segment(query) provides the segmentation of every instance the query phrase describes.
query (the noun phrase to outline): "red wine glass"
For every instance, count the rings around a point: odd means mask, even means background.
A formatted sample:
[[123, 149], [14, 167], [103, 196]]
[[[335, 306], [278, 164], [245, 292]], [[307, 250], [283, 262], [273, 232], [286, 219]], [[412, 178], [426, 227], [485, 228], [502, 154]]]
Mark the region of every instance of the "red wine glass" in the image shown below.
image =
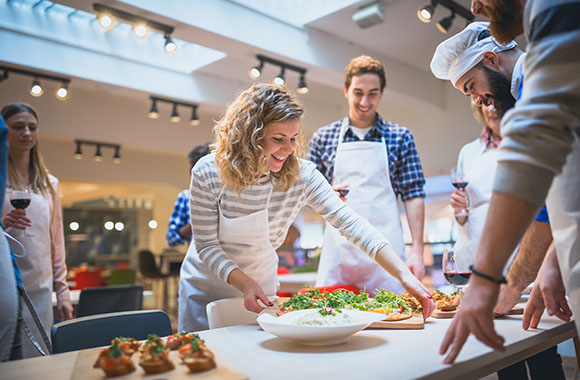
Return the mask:
[[[31, 201], [31, 195], [28, 188], [22, 188], [20, 189], [13, 189], [10, 193], [10, 202], [12, 206], [16, 209], [26, 209], [30, 205]], [[23, 236], [31, 237], [33, 236], [26, 229]]]
[[445, 249], [443, 256], [442, 265], [443, 273], [447, 281], [451, 284], [458, 288], [460, 297], [461, 298], [463, 294], [463, 289], [467, 284], [471, 275], [471, 271], [465, 270], [458, 270], [457, 266], [456, 257], [456, 250], [449, 250]]
[[[450, 174], [450, 176], [452, 184], [456, 189], [465, 191], [466, 186], [467, 188], [468, 182], [462, 172], [462, 171], [457, 168], [452, 168]], [[468, 211], [466, 209], [462, 209], [456, 216], [466, 216], [468, 215]], [[467, 198], [468, 203], [469, 205], [469, 198]], [[467, 197], [467, 192], [466, 195]]]

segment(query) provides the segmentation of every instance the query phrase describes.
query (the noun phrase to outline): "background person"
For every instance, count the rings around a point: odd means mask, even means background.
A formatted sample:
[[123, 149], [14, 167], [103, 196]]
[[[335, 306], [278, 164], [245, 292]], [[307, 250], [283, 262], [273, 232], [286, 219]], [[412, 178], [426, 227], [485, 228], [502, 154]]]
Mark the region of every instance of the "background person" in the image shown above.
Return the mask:
[[190, 247], [181, 269], [179, 313], [179, 330], [193, 331], [207, 328], [206, 304], [218, 299], [243, 296], [246, 309], [257, 312], [263, 309], [257, 301], [267, 305], [272, 305], [266, 296], [275, 294], [278, 288], [277, 271], [278, 258], [275, 249], [281, 245], [293, 220], [305, 205], [311, 207], [401, 282], [403, 286], [422, 301], [425, 318], [433, 311], [434, 304], [426, 288], [414, 277], [385, 238], [368, 223], [353, 212], [338, 196], [312, 163], [298, 158], [297, 151], [301, 137], [301, 120], [303, 109], [288, 92], [285, 87], [268, 84], [257, 84], [244, 91], [228, 106], [224, 115], [215, 127], [215, 152], [201, 159], [193, 169], [190, 193], [194, 242]]
[[[57, 294], [57, 309], [61, 320], [71, 319], [73, 309], [70, 302], [68, 286], [66, 280], [67, 267], [65, 261], [65, 254], [62, 212], [58, 187], [58, 180], [48, 172], [40, 154], [38, 144], [38, 118], [36, 112], [26, 104], [12, 103], [2, 107], [1, 114], [9, 128], [9, 147], [8, 178], [2, 211], [2, 221], [8, 233], [26, 229], [35, 237], [28, 237], [19, 232], [14, 234], [26, 250], [25, 256], [16, 259], [22, 275], [23, 284], [31, 299], [38, 313], [43, 326], [48, 336], [53, 323], [52, 290]], [[30, 205], [25, 209], [14, 209], [10, 203], [10, 189], [21, 186], [27, 187], [32, 195]], [[25, 358], [38, 355], [38, 352], [25, 337], [23, 343], [23, 354]], [[24, 318], [29, 326], [35, 325], [27, 312], [23, 308]]]
[[[185, 189], [179, 193], [178, 197], [175, 203], [173, 211], [170, 218], [166, 238], [167, 244], [171, 247], [176, 247], [191, 242], [192, 236], [192, 231], [190, 222], [189, 201], [189, 189]], [[190, 172], [200, 158], [210, 153], [209, 144], [205, 143], [197, 146], [190, 151], [188, 158], [191, 166], [190, 168]]]
[[[349, 191], [345, 201], [353, 210], [366, 219], [390, 241], [395, 251], [420, 280], [424, 276], [423, 242], [425, 182], [420, 161], [411, 132], [404, 127], [381, 118], [377, 111], [386, 84], [385, 71], [382, 62], [365, 55], [352, 59], [345, 69], [344, 95], [348, 102], [348, 115], [344, 118], [317, 130], [310, 143], [309, 158], [317, 168], [335, 188], [347, 186]], [[401, 293], [402, 289], [398, 281], [383, 270], [327, 223], [316, 285], [352, 284], [373, 294], [378, 287]], [[412, 238], [412, 249], [407, 259], [397, 200], [399, 195], [403, 201]]]

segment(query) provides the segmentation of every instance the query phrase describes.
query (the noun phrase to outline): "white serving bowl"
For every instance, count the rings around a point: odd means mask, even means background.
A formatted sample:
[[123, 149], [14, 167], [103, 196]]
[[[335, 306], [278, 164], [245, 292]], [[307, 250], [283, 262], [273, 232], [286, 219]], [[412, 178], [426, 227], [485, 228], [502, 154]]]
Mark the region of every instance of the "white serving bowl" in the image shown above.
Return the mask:
[[295, 324], [295, 320], [304, 316], [310, 313], [316, 313], [320, 309], [306, 309], [287, 313], [277, 318], [269, 314], [263, 314], [258, 317], [257, 321], [264, 330], [279, 337], [288, 339], [309, 345], [330, 345], [339, 344], [347, 342], [349, 336], [367, 327], [371, 324], [382, 320], [386, 317], [382, 314], [355, 310], [342, 310], [342, 312], [350, 317], [353, 321], [353, 323], [337, 326], [321, 326], [299, 325]]

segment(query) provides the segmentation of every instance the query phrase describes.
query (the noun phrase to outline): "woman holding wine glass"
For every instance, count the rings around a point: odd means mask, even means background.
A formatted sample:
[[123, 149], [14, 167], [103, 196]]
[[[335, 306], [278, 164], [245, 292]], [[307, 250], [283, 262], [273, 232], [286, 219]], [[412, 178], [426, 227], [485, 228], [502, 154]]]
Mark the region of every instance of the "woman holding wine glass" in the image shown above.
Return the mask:
[[[38, 135], [38, 118], [36, 112], [27, 104], [11, 103], [3, 107], [0, 113], [6, 122], [9, 132], [9, 147], [8, 178], [1, 218], [6, 230], [24, 246], [25, 252], [17, 261], [22, 275], [23, 284], [29, 295], [48, 336], [53, 323], [52, 294], [53, 288], [57, 296], [57, 307], [61, 320], [72, 319], [72, 311], [67, 284], [62, 213], [57, 179], [48, 172], [39, 151], [37, 139]], [[26, 337], [22, 337], [24, 358], [39, 354]], [[29, 326], [35, 326], [34, 322], [29, 320], [30, 316], [23, 310], [24, 318]]]
[[480, 137], [465, 145], [460, 151], [455, 176], [452, 180], [456, 189], [450, 197], [450, 204], [454, 211], [455, 218], [459, 225], [459, 233], [453, 250], [455, 258], [455, 264], [457, 272], [470, 272], [469, 268], [474, 262], [486, 217], [492, 192], [492, 187], [497, 165], [497, 146], [501, 140], [500, 127], [500, 120], [493, 104], [478, 106], [472, 104], [474, 115], [477, 120], [485, 124]]

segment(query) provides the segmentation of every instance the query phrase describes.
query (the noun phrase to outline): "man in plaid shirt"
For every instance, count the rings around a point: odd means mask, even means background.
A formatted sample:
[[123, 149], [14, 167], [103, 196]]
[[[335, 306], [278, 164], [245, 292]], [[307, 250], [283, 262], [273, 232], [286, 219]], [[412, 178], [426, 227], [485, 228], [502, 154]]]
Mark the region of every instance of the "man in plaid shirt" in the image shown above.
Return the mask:
[[[420, 161], [412, 134], [407, 128], [383, 119], [376, 111], [381, 99], [386, 83], [384, 69], [380, 61], [367, 56], [361, 56], [353, 59], [345, 69], [344, 93], [349, 105], [348, 116], [317, 130], [310, 143], [309, 158], [337, 190], [349, 190], [345, 196], [347, 204], [364, 217], [386, 236], [397, 253], [405, 260], [406, 256], [397, 204], [398, 196], [403, 201], [412, 237], [412, 248], [406, 263], [419, 280], [424, 276], [423, 242], [425, 182]], [[353, 284], [372, 292], [376, 287], [399, 291], [397, 281], [385, 278], [379, 267], [337, 233], [331, 226], [327, 225], [317, 285]]]
[[[185, 189], [179, 193], [169, 222], [168, 231], [166, 237], [167, 244], [171, 247], [176, 247], [183, 244], [191, 242], [192, 238], [192, 231], [190, 222], [189, 203], [189, 190]], [[188, 156], [191, 166], [191, 170], [200, 158], [210, 153], [209, 146], [207, 143], [195, 147], [189, 154]]]

